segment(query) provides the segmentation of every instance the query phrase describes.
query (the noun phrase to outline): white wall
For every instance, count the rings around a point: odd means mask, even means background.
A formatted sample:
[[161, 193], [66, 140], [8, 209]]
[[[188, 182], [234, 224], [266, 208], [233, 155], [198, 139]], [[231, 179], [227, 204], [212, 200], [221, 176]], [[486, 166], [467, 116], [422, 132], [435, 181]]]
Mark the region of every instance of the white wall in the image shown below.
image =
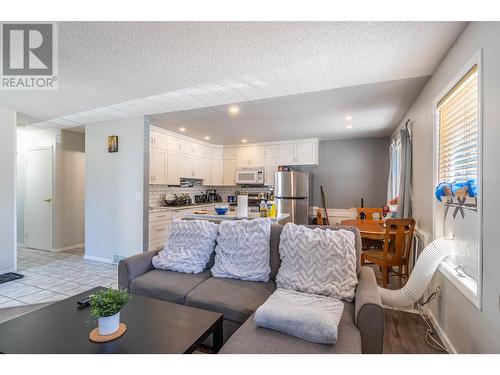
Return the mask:
[[[114, 255], [129, 256], [143, 251], [144, 210], [145, 174], [144, 166], [145, 158], [146, 128], [144, 117], [133, 118], [99, 123], [86, 126], [85, 137], [86, 157], [85, 166], [85, 258], [112, 261]], [[107, 153], [107, 137], [116, 134], [119, 138], [119, 153]]]
[[16, 128], [16, 112], [0, 108], [0, 273], [15, 271], [16, 269], [17, 238], [16, 233]]
[[498, 40], [500, 33], [500, 22], [473, 22], [468, 26], [444, 59], [405, 117], [414, 121], [413, 146], [413, 212], [419, 228], [425, 234], [428, 241], [432, 240], [433, 222], [432, 214], [434, 198], [433, 173], [433, 102], [479, 49], [483, 48], [483, 215], [483, 306], [482, 311], [477, 308], [441, 274], [436, 275], [434, 282], [442, 287], [442, 296], [440, 301], [431, 303], [430, 311], [455, 350], [461, 353], [500, 353], [500, 318], [499, 305], [500, 283], [500, 256], [498, 234], [498, 216], [500, 212], [500, 200], [498, 196], [498, 188], [500, 184], [500, 146], [500, 44]]

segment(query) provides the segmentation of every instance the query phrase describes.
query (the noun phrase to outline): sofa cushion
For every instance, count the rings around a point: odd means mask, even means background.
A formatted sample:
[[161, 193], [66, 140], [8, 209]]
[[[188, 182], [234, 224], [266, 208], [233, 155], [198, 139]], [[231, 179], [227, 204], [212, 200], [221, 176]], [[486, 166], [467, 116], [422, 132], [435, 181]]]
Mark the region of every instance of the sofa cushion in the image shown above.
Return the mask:
[[130, 283], [130, 292], [148, 297], [155, 298], [171, 302], [179, 303], [183, 304], [188, 293], [198, 285], [212, 276], [208, 270], [198, 274], [191, 274], [165, 270], [152, 270], [134, 279]]
[[199, 285], [190, 292], [186, 298], [185, 304], [191, 306], [222, 313], [225, 319], [233, 321], [242, 324], [260, 305], [264, 303], [267, 299], [276, 289], [274, 281], [265, 282], [257, 282], [245, 281], [234, 279], [218, 278], [212, 277]]
[[236, 331], [227, 342], [219, 353], [226, 354], [332, 354], [346, 354], [353, 353], [360, 354], [362, 351], [360, 333], [354, 323], [354, 304], [344, 302], [344, 310], [338, 328], [337, 343], [332, 345], [312, 343], [292, 336], [265, 328], [257, 327], [254, 322], [253, 315]]
[[201, 220], [191, 220], [185, 221], [181, 220], [173, 221], [170, 235], [165, 245], [165, 249], [159, 252], [152, 260], [153, 266], [158, 269], [164, 269], [194, 274], [203, 272], [209, 262], [215, 247], [215, 243], [218, 233], [218, 225], [212, 222]]
[[284, 226], [281, 236], [279, 249], [282, 262], [276, 280], [278, 287], [305, 293], [317, 294], [344, 300], [351, 302], [353, 300], [357, 283], [355, 237], [354, 233], [347, 230], [313, 229], [289, 223]]
[[231, 278], [252, 281], [268, 282], [270, 273], [270, 240], [271, 224], [268, 219], [258, 218], [260, 219], [235, 221], [222, 221], [219, 226], [219, 233], [217, 239], [215, 263], [211, 270], [213, 276], [218, 277]]

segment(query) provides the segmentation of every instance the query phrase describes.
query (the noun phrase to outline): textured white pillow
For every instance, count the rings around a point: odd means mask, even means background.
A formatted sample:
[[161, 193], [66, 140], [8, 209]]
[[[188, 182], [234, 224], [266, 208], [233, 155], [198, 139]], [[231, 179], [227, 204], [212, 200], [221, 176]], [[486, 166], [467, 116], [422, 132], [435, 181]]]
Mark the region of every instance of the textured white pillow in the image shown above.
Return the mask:
[[269, 219], [254, 219], [252, 220], [230, 221], [222, 221], [219, 226], [219, 234], [217, 238], [215, 261], [214, 265], [211, 270], [213, 276], [218, 277], [232, 278], [251, 281], [259, 281], [268, 282], [270, 273], [270, 238], [271, 224]]
[[218, 231], [218, 225], [212, 222], [200, 220], [180, 220], [172, 222], [171, 232], [164, 249], [157, 255], [153, 257], [152, 261], [154, 268], [165, 269], [187, 273], [199, 273], [204, 270], [210, 259], [211, 255], [214, 250]]
[[353, 300], [357, 283], [356, 264], [355, 236], [353, 232], [341, 229], [337, 230], [315, 228], [313, 229], [289, 223], [284, 227], [280, 237], [279, 251], [282, 262], [276, 279], [277, 287], [307, 293], [323, 295], [349, 301]]

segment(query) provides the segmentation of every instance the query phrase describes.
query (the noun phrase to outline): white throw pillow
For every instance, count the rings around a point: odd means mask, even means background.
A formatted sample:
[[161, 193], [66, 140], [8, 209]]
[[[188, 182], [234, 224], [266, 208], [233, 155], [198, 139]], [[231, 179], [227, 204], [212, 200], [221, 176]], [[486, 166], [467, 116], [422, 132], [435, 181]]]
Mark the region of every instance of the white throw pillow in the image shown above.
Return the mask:
[[337, 230], [317, 228], [313, 229], [289, 223], [284, 227], [280, 237], [279, 251], [282, 262], [276, 279], [277, 287], [307, 293], [318, 294], [345, 300], [349, 302], [353, 300], [357, 283], [355, 237], [353, 232], [342, 229]]
[[212, 222], [201, 220], [179, 220], [172, 223], [171, 232], [164, 249], [157, 255], [153, 257], [152, 262], [154, 267], [160, 269], [165, 269], [187, 273], [200, 273], [204, 270], [210, 259], [211, 255], [214, 250], [218, 231], [218, 225]]
[[270, 240], [271, 224], [269, 219], [254, 219], [252, 220], [230, 221], [222, 221], [219, 226], [219, 234], [217, 238], [215, 261], [214, 265], [211, 270], [213, 276], [218, 277], [232, 278], [250, 281], [259, 281], [268, 282], [270, 273]]

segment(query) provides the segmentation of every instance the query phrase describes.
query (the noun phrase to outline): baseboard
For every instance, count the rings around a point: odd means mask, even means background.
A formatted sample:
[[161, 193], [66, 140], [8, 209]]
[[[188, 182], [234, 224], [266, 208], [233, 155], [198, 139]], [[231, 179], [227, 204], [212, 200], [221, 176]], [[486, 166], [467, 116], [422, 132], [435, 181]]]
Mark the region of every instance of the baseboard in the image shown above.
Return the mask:
[[0, 270], [0, 274], [8, 273], [13, 272], [17, 273], [17, 269], [15, 268], [9, 268], [11, 269]]
[[415, 314], [419, 314], [419, 311], [412, 306], [413, 307], [399, 307], [389, 306], [383, 305], [382, 307], [385, 309], [398, 311]]
[[430, 310], [430, 309], [426, 308], [426, 313], [438, 335], [448, 352], [454, 354], [459, 354], [458, 353], [443, 330], [438, 323], [436, 319]]
[[89, 260], [101, 262], [112, 264], [115, 264], [112, 259], [105, 258], [93, 256], [85, 254], [84, 257], [84, 259]]
[[84, 248], [85, 244], [81, 243], [83, 244], [77, 244], [69, 246], [63, 248], [53, 249], [49, 250], [52, 252], [60, 252], [77, 249]]

